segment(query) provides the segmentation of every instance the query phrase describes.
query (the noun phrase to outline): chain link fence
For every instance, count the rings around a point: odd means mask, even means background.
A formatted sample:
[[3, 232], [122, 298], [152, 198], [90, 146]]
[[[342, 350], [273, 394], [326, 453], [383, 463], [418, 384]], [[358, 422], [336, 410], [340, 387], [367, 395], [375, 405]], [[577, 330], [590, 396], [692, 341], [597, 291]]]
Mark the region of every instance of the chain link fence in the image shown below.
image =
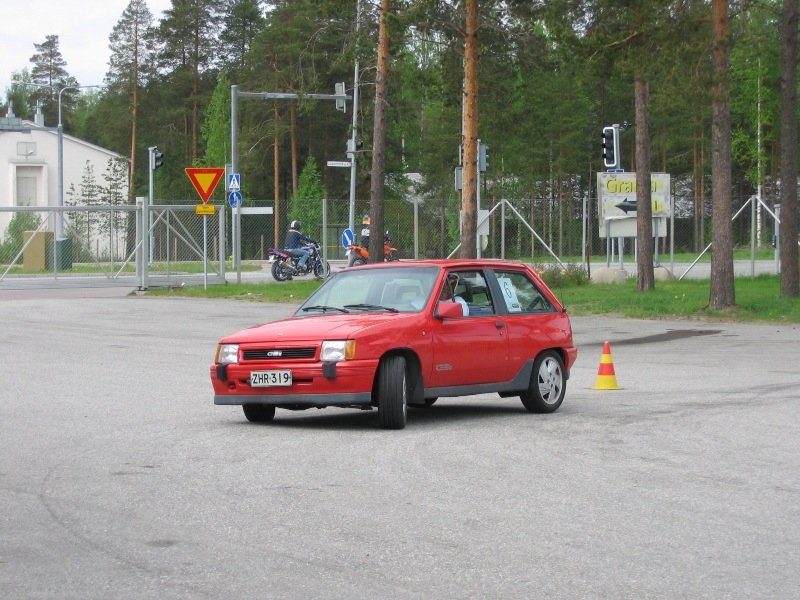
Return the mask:
[[[147, 261], [150, 285], [178, 285], [206, 278], [212, 283], [224, 282], [233, 252], [231, 245], [231, 207], [219, 204], [216, 214], [206, 217], [195, 214], [195, 203], [151, 206], [149, 226], [137, 225], [138, 206], [0, 207], [0, 284], [8, 285], [13, 278], [80, 276], [129, 284], [137, 277], [136, 250], [142, 246], [142, 231], [150, 231]], [[486, 192], [481, 202], [480, 255], [535, 263], [598, 264], [608, 261], [609, 251], [606, 240], [600, 236], [596, 198], [574, 193], [533, 198], [499, 199]], [[455, 194], [447, 198], [386, 199], [384, 210], [384, 224], [401, 259], [457, 257], [459, 242], [459, 199]], [[674, 226], [670, 226], [666, 237], [658, 238], [657, 256], [662, 265], [674, 259], [687, 265], [702, 255], [711, 240], [711, 201], [695, 203], [690, 186], [673, 185]], [[737, 259], [753, 258], [774, 263], [771, 272], [779, 272], [775, 242], [777, 227], [773, 206], [749, 194], [733, 197], [732, 237]], [[270, 247], [283, 245], [287, 222], [280, 223], [277, 232], [272, 214], [254, 214], [241, 217], [241, 261], [259, 264], [268, 261]], [[323, 242], [326, 257], [336, 268], [347, 260], [341, 238], [350, 218], [348, 200], [325, 200], [325, 224], [306, 224], [305, 233]], [[355, 201], [355, 239], [360, 239], [361, 217], [370, 213], [367, 198]], [[635, 264], [633, 240], [626, 240], [627, 265]], [[55, 239], [59, 226], [64, 233], [63, 239]], [[287, 206], [281, 206], [281, 215], [288, 214]], [[710, 253], [706, 252], [701, 260], [710, 261]]]
[[[117, 284], [144, 287], [151, 285], [178, 285], [211, 279], [212, 283], [224, 281], [225, 273], [224, 253], [220, 250], [225, 247], [224, 210], [208, 217], [197, 215], [193, 205], [152, 206], [147, 220], [141, 206], [92, 206], [0, 208], [0, 230], [4, 231], [0, 243], [0, 286], [11, 287], [16, 283], [32, 284], [49, 279], [80, 281], [87, 285]], [[142, 281], [143, 272], [148, 279]]]
[[[588, 260], [594, 263], [605, 261], [609, 252], [606, 239], [601, 237], [596, 198], [577, 197], [560, 200], [556, 197], [510, 199], [490, 198], [481, 202], [480, 220], [490, 213], [480, 227], [480, 256], [523, 260], [527, 262], [553, 262], [556, 258], [565, 263], [580, 264]], [[401, 259], [424, 258], [445, 258], [459, 255], [459, 199], [454, 196], [450, 198], [430, 198], [414, 200], [387, 200], [384, 209], [384, 225]], [[668, 261], [673, 252], [682, 262], [690, 262], [704, 251], [712, 239], [711, 199], [697, 205], [692, 198], [673, 194], [674, 224], [669, 224], [665, 237], [658, 238], [657, 255], [662, 262]], [[732, 240], [738, 254], [748, 254], [754, 247], [760, 259], [771, 259], [775, 249], [776, 222], [773, 209], [752, 195], [733, 197]], [[326, 255], [329, 261], [345, 260], [345, 250], [341, 243], [342, 232], [348, 227], [349, 205], [348, 200], [327, 200], [325, 231], [322, 223], [304, 224], [305, 234], [324, 242]], [[272, 214], [242, 217], [242, 260], [265, 260], [272, 245], [282, 245], [288, 220], [281, 225], [276, 241]], [[369, 201], [356, 200], [354, 236], [359, 240], [362, 216], [369, 215]], [[634, 255], [633, 238], [626, 238], [623, 246], [626, 253]]]

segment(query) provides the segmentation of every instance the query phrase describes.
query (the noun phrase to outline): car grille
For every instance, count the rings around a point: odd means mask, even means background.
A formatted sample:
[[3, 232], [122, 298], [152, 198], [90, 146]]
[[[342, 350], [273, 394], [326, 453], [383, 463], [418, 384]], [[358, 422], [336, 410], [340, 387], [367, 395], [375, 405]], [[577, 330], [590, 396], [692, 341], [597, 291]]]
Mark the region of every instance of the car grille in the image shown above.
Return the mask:
[[313, 348], [279, 348], [249, 349], [243, 351], [243, 360], [281, 360], [283, 359], [314, 358], [317, 349]]

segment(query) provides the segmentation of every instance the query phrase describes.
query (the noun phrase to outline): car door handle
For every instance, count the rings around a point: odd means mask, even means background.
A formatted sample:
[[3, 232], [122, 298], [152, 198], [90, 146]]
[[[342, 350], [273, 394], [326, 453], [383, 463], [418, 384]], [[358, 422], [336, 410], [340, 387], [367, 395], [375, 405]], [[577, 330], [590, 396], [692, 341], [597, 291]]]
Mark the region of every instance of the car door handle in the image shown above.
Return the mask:
[[495, 325], [496, 328], [500, 329], [505, 327], [505, 323], [503, 322], [496, 322]]

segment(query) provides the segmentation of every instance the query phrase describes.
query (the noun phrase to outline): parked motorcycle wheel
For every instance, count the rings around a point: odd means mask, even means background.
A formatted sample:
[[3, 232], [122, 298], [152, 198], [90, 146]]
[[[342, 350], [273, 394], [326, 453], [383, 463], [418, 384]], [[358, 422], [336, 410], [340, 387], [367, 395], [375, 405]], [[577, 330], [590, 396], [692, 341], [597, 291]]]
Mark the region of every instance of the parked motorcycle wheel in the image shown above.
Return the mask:
[[355, 254], [351, 254], [348, 261], [348, 267], [351, 267], [360, 265], [367, 264], [367, 260], [359, 255]]
[[330, 264], [325, 259], [321, 259], [314, 263], [314, 274], [316, 278], [321, 279], [325, 279], [330, 276]]
[[388, 262], [398, 261], [400, 259], [394, 251], [392, 251], [385, 257], [385, 261]]
[[289, 268], [283, 260], [275, 260], [272, 264], [271, 272], [274, 279], [280, 282], [290, 280], [292, 279], [292, 274]]

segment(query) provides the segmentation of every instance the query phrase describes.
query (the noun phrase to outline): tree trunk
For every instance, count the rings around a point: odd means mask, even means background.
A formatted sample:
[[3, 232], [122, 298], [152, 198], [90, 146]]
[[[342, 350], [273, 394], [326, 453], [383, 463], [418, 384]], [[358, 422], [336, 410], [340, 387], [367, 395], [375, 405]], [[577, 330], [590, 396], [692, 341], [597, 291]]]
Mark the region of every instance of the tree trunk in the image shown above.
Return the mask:
[[781, 273], [780, 294], [785, 297], [798, 297], [800, 293], [800, 263], [798, 255], [797, 198], [797, 83], [797, 54], [798, 0], [784, 0], [783, 15], [782, 50], [783, 58], [781, 82], [781, 182], [780, 247]]
[[462, 138], [463, 156], [461, 216], [461, 246], [459, 254], [461, 258], [475, 258], [477, 254], [477, 190], [478, 98], [478, 33], [479, 21], [477, 0], [466, 0], [466, 21], [464, 67], [464, 95], [463, 134]]
[[388, 16], [391, 10], [391, 0], [381, 0], [377, 58], [376, 81], [371, 178], [370, 211], [371, 215], [369, 253], [369, 263], [383, 262], [384, 258], [383, 246], [384, 238], [384, 203], [386, 132], [388, 93], [389, 55], [389, 35], [387, 21]]
[[297, 138], [296, 105], [296, 101], [292, 100], [290, 103], [290, 129], [291, 151], [292, 188], [292, 197], [296, 196], [298, 187], [298, 167], [297, 144]]
[[635, 118], [636, 134], [635, 138], [636, 174], [637, 234], [637, 283], [639, 291], [649, 291], [655, 288], [653, 267], [652, 207], [651, 192], [649, 113], [648, 109], [649, 97], [648, 83], [638, 74], [634, 81], [635, 93]]
[[732, 215], [731, 178], [731, 128], [729, 78], [729, 56], [730, 32], [727, 0], [712, 0], [714, 83], [712, 93], [712, 251], [709, 308], [718, 310], [729, 308], [735, 305], [731, 219]]

